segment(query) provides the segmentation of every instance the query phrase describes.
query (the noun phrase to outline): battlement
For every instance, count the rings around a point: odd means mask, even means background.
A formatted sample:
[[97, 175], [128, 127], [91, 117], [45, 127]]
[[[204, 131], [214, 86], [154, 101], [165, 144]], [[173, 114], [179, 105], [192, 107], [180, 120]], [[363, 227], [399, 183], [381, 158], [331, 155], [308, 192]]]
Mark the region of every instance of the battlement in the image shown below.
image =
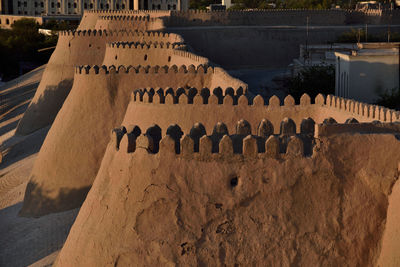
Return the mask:
[[122, 21], [141, 22], [141, 21], [150, 22], [158, 20], [157, 18], [151, 18], [150, 16], [134, 15], [108, 15], [104, 16], [99, 16], [99, 19], [102, 20], [111, 20]]
[[400, 111], [393, 110], [380, 106], [376, 105], [372, 105], [356, 101], [351, 99], [347, 99], [331, 95], [328, 95], [326, 99], [326, 106], [330, 108], [335, 109], [346, 112], [350, 114], [356, 115], [368, 118], [371, 120], [376, 120], [384, 122], [391, 122], [400, 121]]
[[301, 132], [296, 133], [296, 128], [294, 122], [289, 118], [285, 118], [281, 123], [280, 133], [274, 136], [271, 122], [264, 119], [258, 125], [256, 134], [252, 136], [250, 123], [245, 120], [241, 120], [236, 123], [235, 134], [229, 134], [227, 126], [223, 123], [219, 122], [215, 125], [208, 136], [206, 129], [202, 123], [196, 123], [186, 135], [177, 124], [171, 125], [166, 129], [166, 133], [164, 137], [161, 136], [162, 130], [158, 125], [153, 125], [144, 132], [136, 125], [132, 125], [115, 129], [111, 132], [112, 145], [116, 150], [125, 153], [132, 153], [140, 149], [151, 154], [164, 153], [173, 153], [185, 157], [194, 157], [198, 159], [207, 159], [214, 156], [221, 158], [230, 158], [235, 155], [242, 157], [265, 157], [277, 159], [283, 159], [286, 157], [299, 157], [310, 156], [312, 153], [314, 126], [314, 122], [310, 119], [304, 119], [302, 123]]
[[187, 67], [183, 65], [179, 67], [175, 65], [171, 66], [157, 66], [127, 66], [121, 65], [117, 67], [112, 65], [113, 66], [101, 66], [95, 65], [91, 66], [87, 65], [80, 66], [75, 66], [75, 73], [80, 75], [93, 74], [146, 74], [164, 74], [169, 73], [194, 74], [198, 74], [215, 73], [216, 67], [206, 66], [200, 65], [196, 68], [193, 64]]
[[[174, 50], [173, 53], [175, 60], [183, 63], [184, 61], [186, 64], [186, 60], [184, 59], [188, 59], [190, 61], [194, 61], [200, 63], [198, 64], [208, 65], [209, 63], [209, 59], [205, 57], [200, 56], [188, 51], [180, 50]], [[178, 59], [181, 58], [183, 59]], [[173, 62], [172, 64], [174, 64]]]
[[61, 31], [59, 32], [59, 36], [121, 36], [144, 37], [156, 37], [165, 38], [174, 37], [183, 42], [183, 38], [179, 35], [174, 33], [167, 33], [159, 31], [154, 31], [150, 32], [137, 30], [106, 30], [96, 29], [90, 30], [69, 30]]
[[150, 43], [144, 42], [113, 42], [107, 44], [107, 48], [122, 49], [141, 49], [145, 50], [154, 49], [186, 49], [186, 45], [174, 43], [166, 42], [167, 43], [159, 42], [161, 43], [156, 42], [154, 43], [148, 42]]
[[161, 14], [168, 15], [172, 12], [171, 11], [159, 10], [85, 10], [84, 14], [85, 13], [89, 14], [110, 15], [117, 15], [122, 14], [120, 15], [130, 14], [134, 15], [135, 14], [147, 14], [145, 13], [154, 14]]

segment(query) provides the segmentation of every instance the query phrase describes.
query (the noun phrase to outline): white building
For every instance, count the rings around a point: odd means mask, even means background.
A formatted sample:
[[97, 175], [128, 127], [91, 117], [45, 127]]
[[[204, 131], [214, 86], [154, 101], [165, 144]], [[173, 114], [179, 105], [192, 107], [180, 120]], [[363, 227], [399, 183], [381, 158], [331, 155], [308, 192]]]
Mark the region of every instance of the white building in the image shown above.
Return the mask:
[[400, 76], [399, 65], [399, 55], [400, 43], [364, 43], [358, 44], [358, 48], [349, 52], [335, 52], [336, 60], [336, 76], [335, 95], [360, 101], [372, 103], [378, 99], [380, 94], [388, 90], [399, 87], [399, 80]]
[[79, 15], [83, 14], [83, 11], [88, 9], [91, 10], [188, 10], [189, 6], [189, 0], [0, 0], [0, 13], [4, 14], [17, 15], [37, 16], [44, 15]]

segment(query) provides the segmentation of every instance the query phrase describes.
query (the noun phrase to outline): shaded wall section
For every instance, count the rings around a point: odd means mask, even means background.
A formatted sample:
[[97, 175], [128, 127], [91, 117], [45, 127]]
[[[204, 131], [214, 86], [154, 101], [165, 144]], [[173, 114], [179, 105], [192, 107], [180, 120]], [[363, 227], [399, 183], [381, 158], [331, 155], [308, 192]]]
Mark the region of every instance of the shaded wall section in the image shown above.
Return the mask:
[[[300, 44], [307, 44], [307, 31], [306, 22], [301, 26], [295, 27], [279, 26], [275, 27], [265, 26], [231, 26], [225, 27], [221, 26], [211, 27], [185, 27], [167, 28], [166, 31], [180, 34], [189, 45], [195, 50], [198, 55], [206, 57], [211, 61], [221, 65], [227, 69], [252, 67], [272, 68], [270, 69], [286, 67], [292, 63], [293, 59], [298, 58], [300, 54]], [[308, 44], [324, 44], [336, 41], [338, 36], [353, 29], [364, 28], [365, 24], [361, 26], [332, 26], [328, 27], [314, 26], [309, 28]], [[388, 26], [374, 26], [370, 25], [368, 29], [369, 34], [387, 34]], [[391, 25], [391, 32], [400, 32], [400, 26], [395, 26]]]

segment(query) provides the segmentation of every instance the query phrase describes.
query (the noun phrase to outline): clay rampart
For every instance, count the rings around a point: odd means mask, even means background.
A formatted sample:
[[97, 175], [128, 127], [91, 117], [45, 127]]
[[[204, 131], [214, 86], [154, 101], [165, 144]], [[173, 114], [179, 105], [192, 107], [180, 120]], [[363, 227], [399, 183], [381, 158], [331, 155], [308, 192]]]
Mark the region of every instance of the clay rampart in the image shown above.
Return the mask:
[[156, 18], [160, 17], [169, 16], [170, 15], [170, 11], [157, 10], [150, 10], [146, 11], [142, 10], [85, 10], [82, 19], [79, 29], [83, 30], [84, 29], [94, 29], [98, 20], [100, 16], [108, 16], [112, 15], [119, 16], [147, 16], [151, 18]]
[[174, 50], [173, 52], [173, 56], [171, 60], [171, 65], [187, 65], [187, 66], [192, 64], [196, 65], [200, 64], [204, 65], [208, 65], [210, 63], [208, 59], [205, 57], [200, 56], [188, 51], [178, 50]]
[[117, 30], [127, 30], [131, 29], [143, 31], [155, 31], [164, 29], [164, 23], [162, 19], [156, 18], [151, 18], [148, 16], [138, 16], [134, 15], [132, 16], [128, 16], [124, 15], [118, 16], [108, 15], [110, 16], [99, 16], [96, 23], [95, 27], [96, 29]]
[[186, 49], [186, 46], [182, 44], [168, 43], [152, 43], [150, 44], [134, 42], [114, 42], [107, 45], [104, 58], [103, 65], [111, 66], [112, 65], [125, 65], [127, 66], [135, 64], [136, 65], [149, 65], [153, 66], [158, 65], [170, 65], [172, 60], [174, 49]]
[[301, 133], [297, 134], [289, 130], [290, 128], [291, 119], [287, 118], [282, 122], [280, 134], [274, 135], [269, 127], [270, 121], [263, 120], [258, 123], [257, 134], [251, 135], [251, 126], [247, 121], [241, 120], [236, 123], [236, 128], [234, 133], [229, 133], [225, 124], [219, 121], [212, 129], [206, 129], [202, 123], [197, 123], [187, 132], [183, 132], [180, 126], [176, 124], [171, 125], [164, 129], [155, 124], [143, 132], [137, 125], [124, 126], [114, 129], [111, 136], [111, 143], [115, 150], [125, 153], [132, 153], [139, 149], [145, 149], [149, 154], [164, 153], [173, 153], [185, 157], [195, 157], [196, 159], [225, 158], [232, 159], [232, 156], [239, 154], [245, 157], [252, 157], [263, 156], [271, 158], [279, 158], [283, 159], [287, 156], [297, 156], [301, 157], [311, 155], [312, 151], [312, 142], [314, 129], [310, 127], [303, 129]]
[[[300, 101], [300, 105], [296, 105], [293, 97], [287, 96], [283, 103], [275, 96], [271, 97], [267, 106], [261, 95], [251, 99], [238, 90], [227, 89], [224, 93], [218, 88], [211, 90], [204, 88], [199, 89], [193, 88], [185, 90], [178, 88], [174, 90], [170, 89], [148, 88], [133, 92], [132, 101], [127, 109], [124, 124], [130, 124], [134, 123], [144, 128], [150, 127], [150, 123], [155, 123], [164, 128], [172, 121], [180, 124], [184, 131], [189, 131], [193, 121], [201, 121], [208, 128], [212, 127], [219, 121], [225, 122], [229, 131], [234, 131], [236, 122], [241, 117], [255, 127], [260, 120], [265, 119], [270, 121], [275, 134], [279, 133], [281, 121], [286, 117], [292, 118], [296, 126], [297, 132], [300, 132], [303, 119], [310, 118], [317, 124], [323, 123], [327, 118], [331, 118], [336, 122], [344, 123], [350, 119], [362, 122], [371, 122], [376, 120], [384, 122], [397, 121], [399, 113], [392, 110], [387, 110], [378, 106], [374, 106], [374, 110], [380, 110], [381, 116], [370, 113], [360, 114], [351, 110], [349, 106], [355, 101], [344, 99], [340, 100], [349, 104], [347, 106], [336, 107], [329, 104], [332, 96], [327, 97], [328, 103], [321, 94], [312, 102], [309, 96], [305, 94]], [[252, 134], [256, 133], [257, 129], [253, 127]], [[213, 116], [204, 116], [204, 114], [213, 114]]]
[[354, 121], [347, 121], [349, 122], [344, 124], [332, 123], [328, 123], [320, 124], [316, 125], [315, 131], [315, 135], [319, 137], [324, 136], [330, 136], [340, 134], [352, 133], [352, 134], [356, 133], [363, 134], [374, 134], [391, 133], [396, 134], [400, 133], [400, 123], [384, 123], [380, 122], [366, 123], [359, 123], [353, 120]]
[[89, 30], [87, 31], [70, 31], [60, 32], [57, 45], [47, 65], [41, 81], [36, 93], [24, 116], [19, 123], [16, 133], [24, 135], [51, 124], [60, 109], [72, 86], [74, 75], [74, 67], [77, 65], [95, 64], [100, 65], [103, 63], [107, 43], [118, 41], [144, 41], [149, 40], [163, 42], [172, 38], [172, 40], [180, 40], [179, 36], [173, 34], [133, 32], [114, 31], [110, 32], [106, 31]]
[[[31, 177], [30, 185], [25, 198], [22, 214], [39, 214], [63, 210], [81, 205], [86, 194], [93, 182], [99, 167], [109, 140], [107, 136], [110, 130], [121, 124], [126, 112], [132, 90], [140, 88], [151, 87], [155, 88], [160, 86], [166, 88], [170, 86], [178, 88], [183, 87], [209, 87], [212, 77], [215, 73], [212, 67], [205, 69], [201, 66], [196, 69], [181, 67], [130, 67], [126, 68], [122, 66], [105, 68], [96, 66], [90, 67], [76, 67], [73, 86], [70, 93], [61, 108], [48, 134], [37, 159]], [[79, 194], [71, 201], [64, 203], [58, 201], [56, 196], [72, 189], [80, 189]]]
[[[117, 77], [128, 84], [132, 84], [132, 80], [142, 79], [136, 75], [139, 74], [145, 74], [152, 77], [147, 77], [143, 80], [151, 79], [153, 80], [158, 78], [163, 79], [168, 74], [170, 82], [165, 84], [146, 85], [146, 87], [150, 86], [164, 88], [177, 88], [181, 87], [190, 88], [220, 88], [221, 93], [229, 92], [229, 94], [240, 92], [239, 94], [247, 93], [248, 85], [238, 79], [232, 77], [219, 67], [206, 66], [200, 65], [196, 66], [192, 65], [188, 66], [183, 65], [179, 66], [174, 65], [172, 66], [161, 66], [157, 65], [153, 66], [130, 66], [100, 66], [96, 65], [92, 66], [86, 65], [84, 66], [77, 66], [74, 73], [83, 75], [88, 74], [98, 74], [102, 75], [113, 74], [117, 74]], [[144, 87], [137, 87], [134, 89], [139, 89]]]

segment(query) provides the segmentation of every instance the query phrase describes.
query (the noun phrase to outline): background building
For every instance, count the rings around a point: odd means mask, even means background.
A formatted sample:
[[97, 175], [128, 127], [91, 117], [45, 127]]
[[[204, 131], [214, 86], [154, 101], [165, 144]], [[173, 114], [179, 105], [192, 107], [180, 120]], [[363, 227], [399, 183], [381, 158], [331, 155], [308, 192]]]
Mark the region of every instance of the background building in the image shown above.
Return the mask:
[[399, 80], [400, 76], [399, 67], [399, 43], [364, 43], [358, 45], [358, 49], [348, 52], [336, 52], [336, 78], [335, 95], [370, 103], [376, 101], [381, 93], [399, 87]]
[[82, 15], [84, 10], [162, 10], [187, 10], [189, 6], [189, 0], [0, 0], [0, 14], [26, 15], [30, 16], [51, 15]]

